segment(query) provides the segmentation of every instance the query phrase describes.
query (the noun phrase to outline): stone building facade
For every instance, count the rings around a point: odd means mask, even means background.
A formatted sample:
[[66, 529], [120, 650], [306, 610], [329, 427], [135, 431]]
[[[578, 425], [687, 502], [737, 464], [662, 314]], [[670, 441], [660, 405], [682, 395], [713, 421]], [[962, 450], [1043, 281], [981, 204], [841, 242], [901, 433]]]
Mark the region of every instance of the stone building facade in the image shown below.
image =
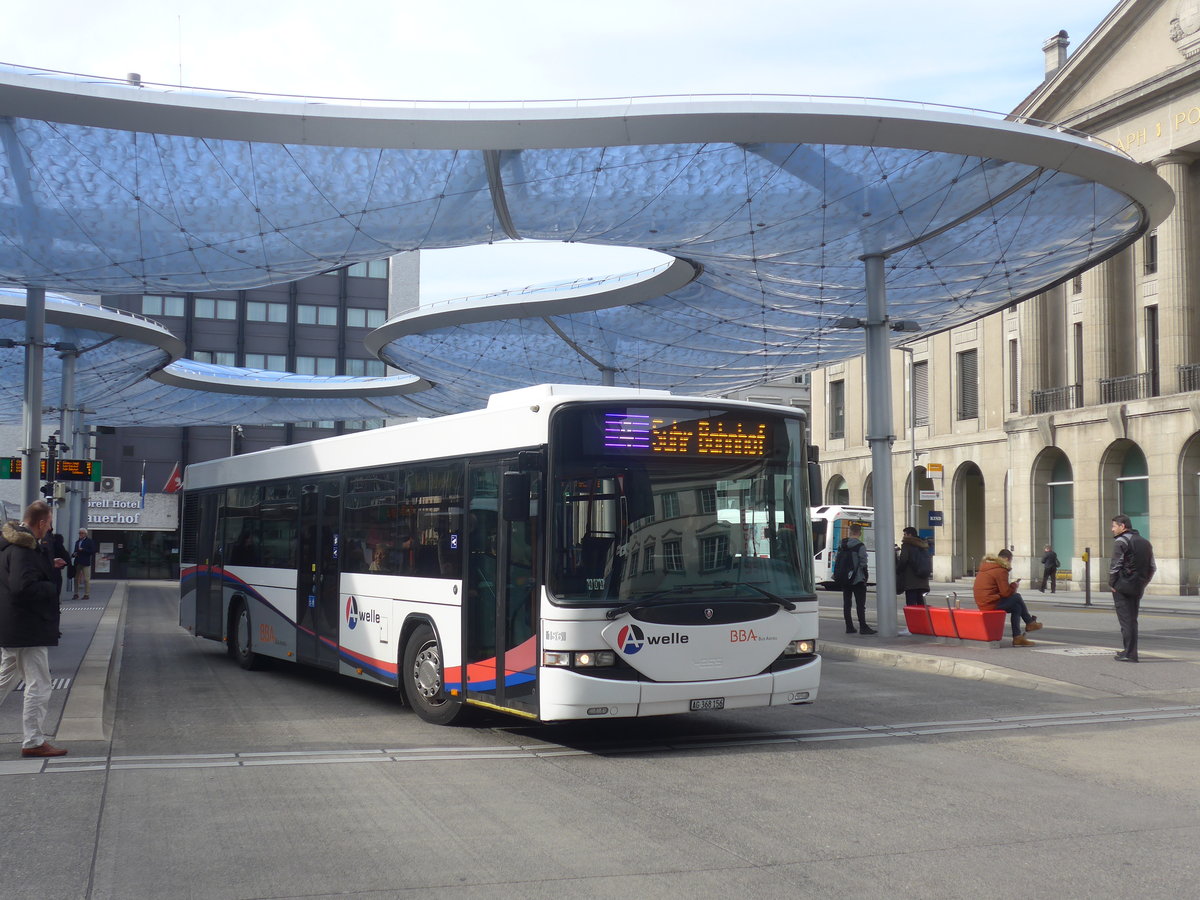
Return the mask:
[[[1082, 587], [1085, 550], [1090, 549], [1092, 587], [1105, 589], [1112, 515], [1123, 511], [1154, 544], [1159, 568], [1150, 593], [1196, 593], [1200, 582], [1200, 273], [1197, 263], [1197, 162], [1200, 158], [1200, 4], [1191, 0], [1129, 0], [1116, 6], [1071, 55], [1062, 31], [1045, 42], [1046, 77], [1012, 115], [1064, 125], [1112, 143], [1165, 178], [1176, 194], [1175, 209], [1157, 229], [1122, 253], [1032, 299], [967, 326], [910, 341], [892, 354], [894, 478], [898, 528], [913, 521], [936, 537], [935, 579], [949, 580], [971, 575], [982, 556], [1010, 546], [1019, 575], [1039, 577], [1042, 548], [1052, 543], [1074, 586]], [[826, 501], [871, 505], [871, 457], [865, 441], [865, 359], [859, 357], [813, 373], [813, 441], [821, 446]], [[930, 525], [930, 512], [941, 512], [941, 525]]]

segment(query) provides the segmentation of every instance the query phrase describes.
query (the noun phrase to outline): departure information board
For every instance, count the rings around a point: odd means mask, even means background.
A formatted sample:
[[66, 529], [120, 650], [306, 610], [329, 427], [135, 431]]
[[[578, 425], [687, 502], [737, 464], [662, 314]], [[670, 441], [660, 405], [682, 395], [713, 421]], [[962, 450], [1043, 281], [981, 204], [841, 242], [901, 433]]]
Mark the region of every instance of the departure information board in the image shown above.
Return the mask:
[[[58, 459], [56, 463], [55, 481], [83, 481], [100, 482], [102, 475], [102, 462], [97, 460], [67, 459]], [[9, 479], [20, 479], [22, 475], [23, 461], [22, 457], [0, 457], [0, 480]], [[47, 461], [43, 457], [40, 461], [40, 478], [46, 479]]]
[[626, 408], [618, 410], [606, 410], [595, 424], [602, 431], [586, 443], [599, 446], [603, 454], [624, 455], [642, 455], [681, 458], [762, 458], [772, 455], [773, 447], [770, 422], [765, 417], [716, 410], [707, 412], [687, 409]]

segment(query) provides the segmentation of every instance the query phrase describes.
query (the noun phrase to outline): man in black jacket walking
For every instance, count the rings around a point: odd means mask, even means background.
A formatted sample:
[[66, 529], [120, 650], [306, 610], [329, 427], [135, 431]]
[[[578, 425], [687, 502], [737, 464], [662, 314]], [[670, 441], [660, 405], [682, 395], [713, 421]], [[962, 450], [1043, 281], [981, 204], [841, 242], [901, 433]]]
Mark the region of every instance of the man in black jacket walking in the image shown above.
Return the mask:
[[56, 563], [40, 544], [51, 528], [51, 508], [43, 501], [36, 501], [27, 508], [21, 523], [7, 522], [0, 529], [0, 700], [20, 678], [25, 682], [23, 717], [23, 757], [53, 757], [65, 755], [67, 751], [51, 744], [45, 739], [44, 728], [52, 689], [48, 649], [59, 642], [60, 606], [53, 575]]
[[1056, 593], [1057, 570], [1060, 566], [1060, 562], [1056, 554], [1051, 545], [1046, 545], [1044, 554], [1042, 560], [1043, 572], [1039, 588], [1040, 592], [1044, 592], [1048, 581], [1050, 585], [1051, 593]]
[[1138, 617], [1140, 602], [1146, 587], [1156, 570], [1152, 545], [1133, 528], [1130, 518], [1122, 513], [1112, 517], [1111, 528], [1115, 541], [1109, 572], [1109, 584], [1113, 594], [1114, 605], [1122, 633], [1123, 650], [1115, 655], [1116, 661], [1137, 662]]

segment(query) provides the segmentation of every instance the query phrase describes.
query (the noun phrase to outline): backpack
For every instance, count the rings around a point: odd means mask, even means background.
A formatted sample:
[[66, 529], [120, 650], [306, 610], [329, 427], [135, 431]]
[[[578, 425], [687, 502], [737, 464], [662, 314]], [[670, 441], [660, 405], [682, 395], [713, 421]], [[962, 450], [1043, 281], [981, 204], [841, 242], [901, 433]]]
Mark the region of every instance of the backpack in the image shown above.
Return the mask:
[[836, 553], [832, 579], [834, 584], [839, 587], [846, 587], [851, 585], [857, 563], [857, 551], [847, 548], [845, 540]]
[[912, 568], [916, 577], [921, 578], [929, 578], [932, 574], [932, 556], [926, 551], [916, 551], [912, 557]]

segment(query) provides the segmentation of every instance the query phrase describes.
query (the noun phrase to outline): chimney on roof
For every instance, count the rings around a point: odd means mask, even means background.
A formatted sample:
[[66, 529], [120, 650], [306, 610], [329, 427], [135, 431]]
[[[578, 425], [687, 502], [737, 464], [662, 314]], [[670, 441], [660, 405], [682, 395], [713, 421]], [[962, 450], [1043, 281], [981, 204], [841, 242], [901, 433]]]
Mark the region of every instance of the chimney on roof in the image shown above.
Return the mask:
[[1045, 58], [1045, 76], [1044, 80], [1048, 80], [1052, 77], [1065, 65], [1067, 58], [1067, 48], [1069, 44], [1069, 36], [1065, 30], [1060, 30], [1057, 34], [1047, 39], [1042, 46]]

